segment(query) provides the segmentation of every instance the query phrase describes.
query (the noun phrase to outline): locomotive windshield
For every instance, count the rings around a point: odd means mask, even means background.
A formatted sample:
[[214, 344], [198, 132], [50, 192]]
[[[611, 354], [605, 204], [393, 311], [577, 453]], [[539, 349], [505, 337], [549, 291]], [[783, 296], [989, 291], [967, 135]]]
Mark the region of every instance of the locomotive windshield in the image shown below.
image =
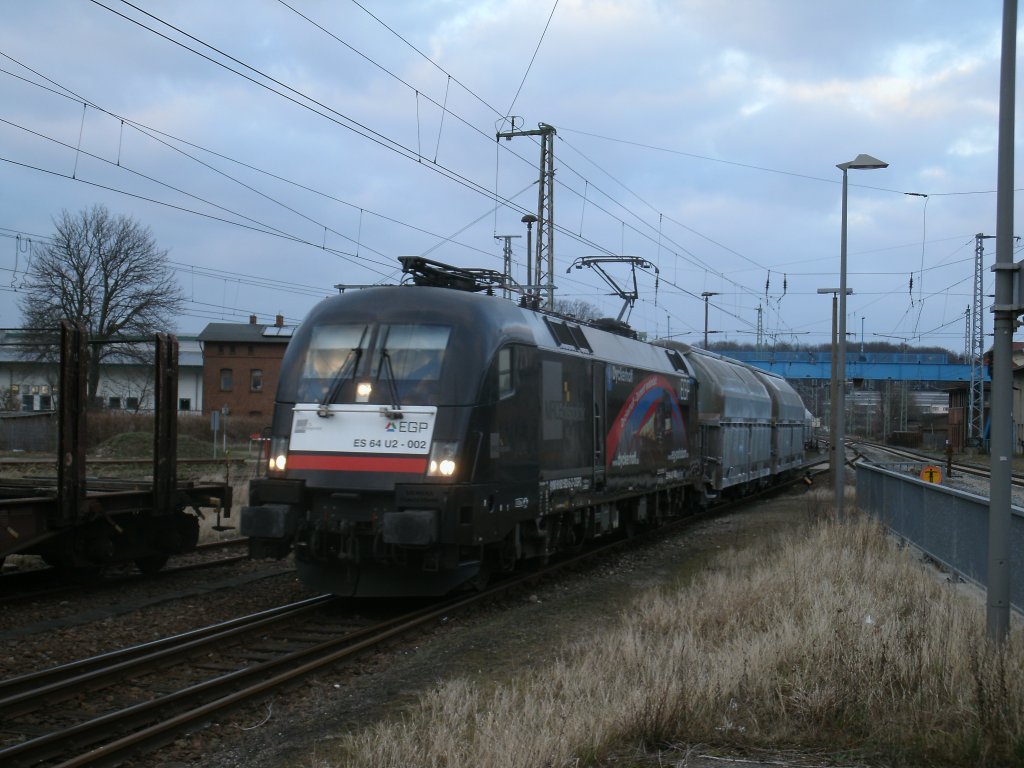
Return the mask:
[[298, 387], [298, 400], [308, 402], [321, 402], [336, 397], [343, 385], [354, 373], [360, 359], [367, 329], [367, 325], [323, 325], [313, 328], [303, 364]]
[[451, 329], [442, 325], [397, 324], [370, 326], [362, 324], [320, 325], [312, 330], [302, 366], [296, 402], [336, 403], [353, 402], [355, 381], [367, 381], [375, 385], [368, 402], [391, 403], [393, 386], [402, 404], [413, 405], [437, 405], [440, 378]]

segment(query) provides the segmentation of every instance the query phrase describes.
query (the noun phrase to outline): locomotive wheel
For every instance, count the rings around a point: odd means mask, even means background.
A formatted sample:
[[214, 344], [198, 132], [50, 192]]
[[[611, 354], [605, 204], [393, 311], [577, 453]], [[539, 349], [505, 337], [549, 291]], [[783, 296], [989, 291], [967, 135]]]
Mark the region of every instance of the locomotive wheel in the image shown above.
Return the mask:
[[482, 561], [478, 572], [469, 582], [472, 589], [476, 591], [484, 591], [490, 582], [491, 573], [491, 569], [486, 560]]
[[139, 571], [146, 575], [153, 575], [160, 571], [166, 564], [169, 559], [167, 555], [151, 555], [137, 558], [134, 562]]
[[511, 533], [504, 538], [500, 546], [497, 553], [498, 566], [501, 573], [510, 573], [515, 569], [516, 563], [516, 552], [515, 541]]
[[636, 535], [637, 529], [637, 524], [635, 518], [634, 512], [631, 508], [630, 510], [626, 510], [621, 513], [621, 527], [626, 538], [632, 538]]
[[564, 528], [562, 538], [563, 551], [573, 554], [580, 552], [583, 548], [585, 543], [585, 527], [581, 525], [575, 525], [568, 521]]

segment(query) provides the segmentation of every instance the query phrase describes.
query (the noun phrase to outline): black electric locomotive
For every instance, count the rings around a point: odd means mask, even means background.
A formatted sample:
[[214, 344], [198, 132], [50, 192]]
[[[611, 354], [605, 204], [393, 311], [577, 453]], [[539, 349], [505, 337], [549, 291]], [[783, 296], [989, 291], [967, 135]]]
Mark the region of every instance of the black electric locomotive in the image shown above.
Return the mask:
[[[736, 399], [734, 382], [719, 388], [707, 368], [736, 372], [760, 399], [752, 407], [765, 421], [767, 450], [772, 451], [773, 400], [751, 369], [702, 352], [703, 366], [690, 362], [696, 351], [681, 345], [660, 346], [643, 342], [616, 324], [611, 331], [533, 309], [484, 293], [473, 273], [422, 259], [402, 260], [419, 284], [365, 289], [326, 299], [314, 308], [294, 335], [283, 361], [273, 420], [267, 476], [250, 483], [250, 505], [241, 510], [241, 528], [255, 556], [284, 556], [293, 548], [300, 579], [318, 589], [349, 596], [440, 595], [514, 569], [518, 562], [580, 547], [589, 539], [658, 522], [733, 485], [761, 482], [794, 464], [797, 457], [740, 474], [702, 452], [702, 445], [731, 445], [731, 452], [745, 458], [753, 454], [740, 443], [753, 434], [749, 407], [736, 420], [725, 405]], [[717, 414], [701, 414], [704, 401], [718, 404]]]

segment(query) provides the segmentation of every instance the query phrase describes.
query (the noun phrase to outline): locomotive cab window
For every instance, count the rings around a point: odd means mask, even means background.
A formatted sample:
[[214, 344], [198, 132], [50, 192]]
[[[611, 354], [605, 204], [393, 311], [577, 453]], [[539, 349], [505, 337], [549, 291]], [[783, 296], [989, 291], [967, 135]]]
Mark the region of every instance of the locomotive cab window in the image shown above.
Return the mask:
[[[449, 326], [422, 324], [367, 325], [363, 324], [333, 324], [318, 326], [312, 330], [305, 355], [298, 392], [299, 402], [361, 403], [391, 403], [393, 388], [403, 405], [436, 405], [442, 370], [451, 331]], [[366, 395], [358, 396], [356, 392], [357, 384], [366, 388]]]
[[424, 381], [435, 382], [440, 378], [441, 369], [450, 333], [450, 327], [435, 325], [399, 325], [395, 324], [382, 328], [380, 341], [381, 351], [374, 355], [375, 365], [370, 374], [375, 377], [381, 374], [380, 365], [386, 352], [395, 378], [398, 382], [408, 382], [413, 384]]
[[313, 329], [304, 361], [298, 392], [299, 400], [307, 402], [320, 402], [336, 382], [341, 383], [353, 376], [365, 342], [367, 327], [364, 323], [347, 325], [321, 325]]

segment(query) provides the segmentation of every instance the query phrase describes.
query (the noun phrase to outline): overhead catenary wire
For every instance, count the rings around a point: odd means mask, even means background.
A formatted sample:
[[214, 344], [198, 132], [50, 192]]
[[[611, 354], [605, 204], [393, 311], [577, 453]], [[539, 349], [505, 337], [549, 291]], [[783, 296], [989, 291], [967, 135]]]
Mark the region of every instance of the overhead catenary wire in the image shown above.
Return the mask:
[[[385, 68], [380, 65], [370, 57], [358, 51], [351, 45], [319, 23], [313, 20], [308, 16], [297, 11], [282, 0], [277, 0], [293, 11], [298, 15], [331, 37], [338, 42], [351, 50], [355, 51], [362, 57], [372, 63], [383, 71], [387, 72], [408, 87], [413, 87], [404, 80], [395, 75]], [[398, 37], [407, 45], [445, 74], [447, 79], [446, 82], [451, 83], [453, 79], [452, 75], [446, 70], [438, 65], [429, 57], [409, 42], [392, 28], [384, 23], [380, 18], [370, 12], [363, 6], [356, 2], [354, 3], [375, 20]], [[557, 0], [556, 1], [549, 16], [540, 40], [539, 40], [530, 63], [527, 68], [527, 72], [524, 77], [519, 89], [510, 107], [506, 110], [502, 120], [507, 122], [508, 116], [512, 113], [516, 101], [525, 81], [526, 77], [539, 50], [557, 7]], [[659, 214], [659, 224], [657, 228], [658, 236], [656, 244], [659, 249], [659, 260], [660, 258], [661, 236], [661, 230], [660, 211]], [[632, 212], [626, 207], [620, 203], [617, 203], [637, 219], [641, 220], [639, 216]], [[580, 176], [585, 182], [585, 192], [589, 187], [591, 182], [581, 175]], [[471, 89], [469, 89], [463, 84], [456, 80], [461, 87], [465, 88], [468, 92], [472, 93]], [[642, 201], [643, 200], [624, 185], [621, 186], [629, 191]], [[600, 169], [600, 165], [588, 158], [586, 159]], [[606, 214], [616, 218], [611, 212], [601, 208]], [[582, 238], [582, 213], [581, 216], [581, 227], [578, 236]], [[556, 224], [556, 231], [562, 231], [560, 227]], [[498, 171], [496, 166], [496, 189], [497, 187], [497, 175]], [[607, 249], [602, 249], [606, 253], [613, 253]], [[601, 170], [614, 179], [615, 178], [602, 169]], [[603, 193], [610, 199], [615, 199], [605, 193]], [[480, 99], [481, 103], [487, 104], [483, 99]], [[572, 169], [563, 162], [562, 165]], [[489, 105], [487, 105], [491, 110], [495, 109]], [[584, 200], [586, 200], [586, 195], [584, 191]], [[709, 242], [715, 242], [709, 238]], [[705, 264], [705, 268], [711, 268]], [[742, 257], [743, 255], [733, 252]], [[649, 206], [654, 210], [654, 206]], [[568, 232], [563, 232], [563, 234], [568, 234]], [[678, 258], [679, 254], [674, 254]], [[446, 92], [446, 101], [447, 99], [447, 90]], [[648, 227], [650, 225], [645, 223]], [[495, 232], [497, 231], [495, 226]]]
[[[586, 186], [584, 190], [584, 198], [586, 198], [587, 191], [589, 190], [590, 182], [585, 179]], [[356, 242], [361, 242], [362, 237], [358, 237]], [[321, 239], [318, 236], [317, 240], [319, 241]], [[659, 240], [660, 238], [660, 232], [659, 234]], [[659, 231], [661, 228], [659, 226]], [[661, 218], [659, 215], [659, 219]], [[319, 242], [317, 243], [319, 246]], [[581, 230], [582, 232], [582, 225]]]
[[[308, 99], [319, 106], [325, 106], [314, 100], [274, 79], [270, 78], [257, 68], [251, 67], [238, 59], [229, 55], [218, 49], [205, 43], [194, 36], [182, 31], [173, 25], [168, 24], [154, 15], [144, 11], [140, 11], [147, 16], [155, 20], [184, 35], [190, 39], [215, 51], [220, 55], [225, 56], [229, 59], [247, 68], [265, 78], [287, 89], [291, 92], [299, 95], [303, 98]], [[101, 3], [96, 0], [91, 0], [96, 4], [145, 28], [176, 44], [221, 66], [223, 66], [230, 71], [240, 75], [259, 85], [270, 88], [266, 84], [259, 81], [220, 62], [199, 52], [194, 49], [179, 42], [155, 30], [148, 26], [117, 12]], [[291, 97], [286, 94], [282, 94], [274, 88], [269, 89], [309, 109], [309, 106]], [[124, 4], [132, 8], [139, 10], [136, 6], [123, 0]], [[324, 114], [318, 110], [312, 110], [320, 115]], [[607, 249], [600, 249], [607, 253], [612, 253]], [[556, 227], [556, 231], [562, 230], [562, 227]], [[350, 128], [352, 126], [345, 125], [343, 126]]]

